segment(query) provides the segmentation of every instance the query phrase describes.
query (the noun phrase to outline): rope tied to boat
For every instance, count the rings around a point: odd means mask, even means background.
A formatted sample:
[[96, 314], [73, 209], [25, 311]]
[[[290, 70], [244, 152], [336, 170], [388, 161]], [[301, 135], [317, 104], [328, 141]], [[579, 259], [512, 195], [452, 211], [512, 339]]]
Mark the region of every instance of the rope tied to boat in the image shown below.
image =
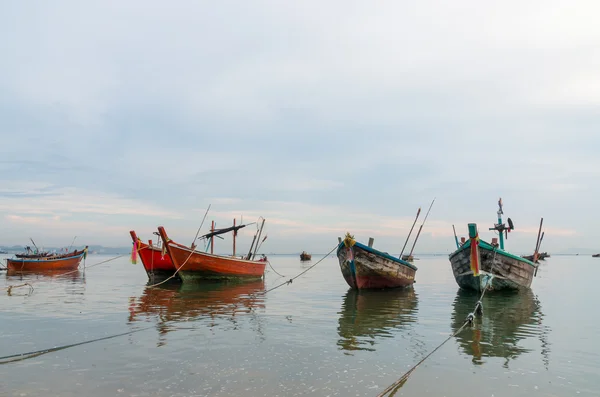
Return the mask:
[[[435, 352], [443, 346], [447, 342], [464, 330], [467, 325], [473, 326], [475, 319], [475, 314], [481, 316], [483, 313], [483, 306], [482, 301], [484, 296], [494, 277], [494, 274], [489, 274], [482, 292], [476, 304], [473, 312], [469, 313], [461, 327], [447, 338], [440, 344], [397, 380], [376, 396], [379, 397], [383, 397], [387, 395], [393, 396], [397, 390], [401, 388], [406, 382], [413, 371]], [[496, 253], [497, 251], [494, 246], [494, 255], [492, 259], [492, 265], [489, 272], [492, 273], [495, 262]]]
[[274, 287], [263, 292], [265, 294], [276, 289], [281, 287], [282, 286], [292, 284], [293, 280], [301, 276], [316, 266], [320, 263], [336, 250], [338, 248], [338, 244], [336, 244], [334, 248], [326, 254], [318, 261], [314, 264], [309, 267], [302, 272], [286, 281]]
[[6, 287], [8, 296], [12, 296], [12, 289], [17, 288], [29, 286], [29, 291], [28, 296], [29, 294], [30, 296], [34, 289], [32, 285], [29, 283], [25, 283], [23, 284], [17, 285], [13, 285]]

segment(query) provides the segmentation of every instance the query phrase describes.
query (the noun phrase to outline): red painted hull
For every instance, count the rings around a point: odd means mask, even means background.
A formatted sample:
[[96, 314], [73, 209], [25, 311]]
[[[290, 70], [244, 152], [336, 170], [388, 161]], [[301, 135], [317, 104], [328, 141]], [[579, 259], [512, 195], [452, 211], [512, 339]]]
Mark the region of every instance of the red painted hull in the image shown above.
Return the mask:
[[52, 259], [52, 257], [46, 257], [35, 259], [7, 259], [7, 270], [14, 272], [16, 271], [21, 272], [27, 272], [45, 270], [63, 270], [65, 271], [77, 269], [84, 255], [84, 251], [79, 251], [74, 255], [67, 257]]
[[[173, 263], [170, 256], [167, 252], [163, 253], [161, 249], [143, 242], [142, 240], [138, 238], [134, 231], [130, 232], [133, 242], [137, 241], [137, 253], [142, 262], [142, 264], [150, 280], [169, 278], [175, 274], [176, 268]], [[178, 279], [177, 274], [174, 278]]]

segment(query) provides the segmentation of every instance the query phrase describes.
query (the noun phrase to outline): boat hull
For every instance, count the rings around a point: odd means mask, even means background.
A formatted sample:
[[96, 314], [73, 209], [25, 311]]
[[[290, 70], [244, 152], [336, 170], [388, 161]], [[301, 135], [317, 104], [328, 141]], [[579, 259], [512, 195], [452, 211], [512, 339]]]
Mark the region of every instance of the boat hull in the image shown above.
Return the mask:
[[[176, 269], [170, 257], [167, 253], [164, 253], [159, 249], [144, 243], [138, 243], [138, 253], [148, 277], [150, 280], [165, 279], [170, 277], [175, 274]], [[174, 278], [179, 279], [177, 274]]]
[[337, 255], [341, 271], [344, 278], [349, 286], [354, 289], [371, 289], [396, 288], [412, 286], [415, 281], [415, 276], [417, 268], [409, 263], [369, 247], [357, 242], [350, 246], [346, 246], [343, 241], [339, 246], [337, 251]]
[[7, 270], [14, 272], [28, 272], [44, 270], [62, 270], [66, 271], [70, 270], [74, 270], [78, 268], [80, 263], [84, 256], [84, 251], [80, 251], [75, 255], [53, 259], [50, 257], [45, 257], [34, 259], [27, 259], [21, 258], [13, 259], [11, 258], [7, 259]]
[[486, 286], [488, 290], [511, 290], [526, 289], [530, 288], [535, 273], [536, 267], [532, 262], [497, 248], [494, 254], [494, 247], [483, 241], [479, 241], [480, 263], [480, 276], [474, 276], [470, 266], [471, 262], [470, 257], [470, 241], [449, 256], [453, 273], [456, 281], [459, 287], [468, 290], [483, 291]]
[[168, 247], [171, 258], [176, 267], [180, 268], [179, 275], [184, 282], [197, 282], [203, 280], [258, 280], [263, 277], [266, 265], [266, 261], [254, 261], [205, 253], [181, 247], [170, 242]]

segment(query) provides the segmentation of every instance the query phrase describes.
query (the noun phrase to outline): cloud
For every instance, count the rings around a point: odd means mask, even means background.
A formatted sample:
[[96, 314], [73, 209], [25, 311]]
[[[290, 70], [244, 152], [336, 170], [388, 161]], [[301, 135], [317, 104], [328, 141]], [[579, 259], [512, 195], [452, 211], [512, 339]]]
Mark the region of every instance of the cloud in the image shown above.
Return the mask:
[[[0, 217], [13, 219], [12, 231], [0, 231], [0, 241], [24, 239], [37, 222], [48, 225], [55, 216], [57, 228], [88, 228], [100, 244], [126, 241], [128, 229], [150, 234], [161, 222], [184, 240], [194, 233], [209, 203], [220, 226], [243, 214], [245, 219], [267, 218], [273, 250], [299, 250], [312, 246], [324, 249], [345, 229], [364, 237], [375, 236], [393, 248], [408, 230], [415, 209], [438, 197], [418, 247], [432, 252], [452, 244], [451, 225], [465, 225], [475, 219], [483, 225], [493, 223], [497, 197], [505, 198], [506, 212], [517, 224], [516, 236], [529, 236], [542, 215], [549, 226], [545, 239], [557, 249], [595, 244], [595, 226], [588, 214], [594, 213], [600, 188], [589, 182], [598, 176], [600, 87], [594, 82], [600, 29], [594, 18], [600, 6], [593, 2], [504, 2], [501, 6], [465, 0], [448, 4], [428, 0], [424, 2], [326, 3], [309, 1], [295, 4], [259, 1], [249, 5], [225, 2], [210, 4], [182, 1], [168, 7], [153, 1], [39, 3], [37, 13], [22, 5], [0, 5], [0, 21], [6, 33], [0, 39], [5, 59], [0, 66], [0, 131], [7, 136], [0, 150]], [[529, 242], [515, 243], [516, 249], [527, 249]]]

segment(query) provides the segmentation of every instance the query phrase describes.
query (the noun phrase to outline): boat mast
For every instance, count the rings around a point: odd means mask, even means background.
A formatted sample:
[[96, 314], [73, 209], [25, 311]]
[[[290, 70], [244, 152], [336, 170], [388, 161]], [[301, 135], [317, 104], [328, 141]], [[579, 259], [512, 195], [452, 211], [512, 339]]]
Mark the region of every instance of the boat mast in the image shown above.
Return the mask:
[[[214, 248], [214, 235], [212, 235], [211, 238], [210, 242], [210, 246], [211, 254], [213, 254]], [[211, 226], [211, 233], [214, 232], [215, 228], [215, 223], [213, 219]]]
[[236, 253], [236, 240], [237, 230], [235, 230], [236, 223], [236, 219], [234, 217], [233, 224], [234, 229], [233, 232], [233, 255], [231, 256], [235, 257]]

